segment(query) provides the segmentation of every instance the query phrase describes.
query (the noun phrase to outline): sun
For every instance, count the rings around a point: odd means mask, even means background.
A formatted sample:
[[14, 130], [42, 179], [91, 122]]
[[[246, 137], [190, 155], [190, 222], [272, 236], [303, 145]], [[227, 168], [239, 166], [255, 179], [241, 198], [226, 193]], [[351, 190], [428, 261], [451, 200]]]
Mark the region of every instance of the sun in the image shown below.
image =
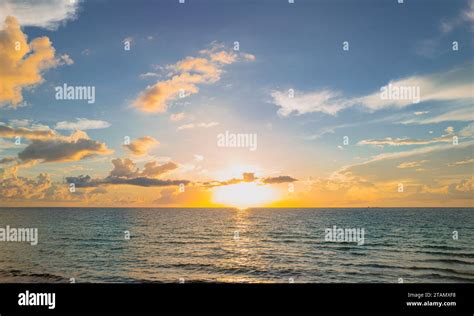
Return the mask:
[[213, 189], [213, 202], [242, 209], [250, 207], [259, 207], [274, 201], [277, 199], [277, 192], [269, 186], [259, 184], [252, 182], [245, 182], [232, 185], [223, 186], [217, 187]]

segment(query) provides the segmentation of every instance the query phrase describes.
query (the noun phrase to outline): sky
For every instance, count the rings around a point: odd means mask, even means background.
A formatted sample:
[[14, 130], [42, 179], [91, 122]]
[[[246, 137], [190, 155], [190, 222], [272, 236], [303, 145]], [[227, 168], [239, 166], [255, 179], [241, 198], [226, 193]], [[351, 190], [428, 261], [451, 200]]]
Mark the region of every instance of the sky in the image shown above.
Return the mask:
[[[473, 206], [473, 196], [474, 1], [372, 0], [255, 1], [179, 0], [157, 1], [93, 0], [0, 0], [0, 202], [6, 206], [206, 207], [374, 207]], [[65, 86], [77, 92], [83, 86], [91, 95], [71, 94], [66, 98], [59, 93]], [[232, 143], [232, 137], [241, 137], [242, 143]]]

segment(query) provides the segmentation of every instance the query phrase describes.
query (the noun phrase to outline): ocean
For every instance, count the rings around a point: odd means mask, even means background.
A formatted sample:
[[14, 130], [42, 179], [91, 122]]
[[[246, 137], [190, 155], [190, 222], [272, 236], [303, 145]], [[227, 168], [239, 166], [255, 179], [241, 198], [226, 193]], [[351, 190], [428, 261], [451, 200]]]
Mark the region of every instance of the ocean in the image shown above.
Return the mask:
[[[0, 228], [37, 228], [38, 234], [37, 246], [28, 242], [0, 241], [0, 282], [112, 282], [172, 282], [327, 283], [391, 283], [474, 282], [474, 208], [371, 208], [357, 209], [328, 208], [306, 209], [263, 208], [243, 210], [225, 209], [155, 208], [0, 208]], [[364, 229], [363, 242], [327, 240], [328, 229], [333, 230], [335, 225], [337, 229]]]

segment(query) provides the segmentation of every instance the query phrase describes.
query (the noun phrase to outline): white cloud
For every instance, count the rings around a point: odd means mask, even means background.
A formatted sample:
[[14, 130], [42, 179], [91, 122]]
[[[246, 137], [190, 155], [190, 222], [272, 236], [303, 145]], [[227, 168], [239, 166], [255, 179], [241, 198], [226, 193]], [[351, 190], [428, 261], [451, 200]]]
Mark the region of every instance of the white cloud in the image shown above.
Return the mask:
[[182, 130], [198, 128], [210, 128], [219, 125], [219, 123], [217, 122], [210, 122], [208, 123], [202, 123], [196, 124], [192, 123], [179, 126], [178, 129], [178, 130]]
[[282, 116], [288, 116], [292, 114], [300, 115], [309, 113], [318, 112], [334, 115], [344, 109], [353, 105], [349, 99], [345, 99], [341, 97], [341, 93], [325, 89], [325, 90], [314, 91], [307, 93], [301, 93], [296, 91], [294, 96], [290, 97], [288, 91], [273, 91], [271, 94], [274, 103], [279, 107], [278, 114]]
[[140, 79], [145, 79], [157, 77], [160, 77], [161, 75], [157, 73], [153, 72], [147, 72], [139, 75]]
[[179, 112], [181, 113], [175, 113], [170, 115], [170, 120], [174, 122], [180, 121], [185, 118], [185, 113], [183, 112]]
[[137, 156], [143, 156], [148, 155], [148, 151], [153, 147], [159, 145], [159, 141], [154, 138], [154, 137], [149, 136], [145, 136], [134, 140], [133, 141], [129, 143], [131, 144], [123, 145], [124, 147], [131, 151], [131, 153]]
[[33, 26], [45, 28], [51, 30], [57, 29], [60, 24], [76, 18], [77, 12], [79, 6], [80, 0], [70, 1], [72, 0], [2, 0], [0, 3], [0, 21], [4, 21], [7, 16], [13, 16], [17, 18], [22, 26]]
[[460, 12], [456, 18], [445, 20], [442, 21], [440, 26], [442, 33], [450, 33], [456, 28], [466, 23], [471, 25], [470, 26], [471, 30], [474, 30], [474, 0], [469, 0], [468, 2], [468, 6]]
[[244, 59], [248, 61], [255, 61], [256, 59], [255, 55], [246, 53], [245, 53], [242, 55], [243, 59]]
[[181, 97], [185, 97], [199, 92], [199, 86], [205, 84], [213, 84], [220, 80], [225, 65], [233, 64], [239, 60], [238, 55], [232, 51], [225, 49], [223, 44], [214, 42], [209, 49], [201, 50], [199, 57], [189, 56], [172, 65], [168, 65], [163, 68], [169, 71], [168, 75], [169, 79], [157, 81], [154, 85], [151, 85], [139, 93], [135, 101], [133, 101], [133, 106], [144, 112], [163, 113], [167, 111], [169, 104]]
[[400, 123], [405, 124], [418, 124], [422, 125], [427, 124], [432, 124], [449, 121], [474, 121], [474, 111], [471, 105], [467, 107], [451, 110], [447, 112], [429, 117], [408, 119], [400, 122]]
[[60, 62], [67, 65], [71, 65], [74, 64], [74, 60], [67, 54], [62, 54], [64, 55], [60, 56]]
[[195, 161], [202, 161], [204, 160], [204, 156], [203, 155], [195, 154], [194, 157]]
[[[385, 153], [377, 155], [373, 157], [369, 160], [363, 163], [356, 165], [361, 165], [370, 163], [375, 161], [395, 159], [402, 158], [410, 157], [435, 152], [451, 150], [455, 147], [451, 144], [443, 144], [441, 145], [436, 145], [423, 147], [405, 151], [389, 153]], [[462, 142], [454, 148], [464, 148], [469, 147], [474, 145], [474, 141], [470, 141]]]
[[404, 169], [411, 168], [415, 168], [419, 167], [423, 164], [429, 162], [429, 160], [419, 160], [421, 161], [404, 162], [398, 165], [397, 168]]
[[[279, 107], [278, 114], [285, 116], [293, 114], [299, 115], [318, 112], [333, 115], [348, 108], [353, 107], [357, 105], [370, 111], [375, 111], [387, 108], [404, 108], [417, 103], [413, 99], [407, 98], [383, 98], [380, 89], [368, 95], [357, 97], [346, 97], [340, 92], [328, 89], [323, 89], [305, 93], [296, 91], [293, 97], [286, 91], [273, 91], [271, 95], [273, 99], [273, 103]], [[474, 86], [472, 82], [472, 71], [473, 65], [471, 64], [462, 67], [456, 68], [446, 72], [425, 75], [413, 76], [391, 81], [384, 87], [388, 86], [401, 88], [412, 87], [420, 90], [419, 102], [434, 101], [451, 101], [468, 100], [473, 99]]]
[[427, 114], [430, 112], [428, 111], [418, 111], [414, 112], [414, 115], [418, 116], [422, 115]]
[[[401, 87], [412, 87], [419, 88], [420, 92], [420, 102], [433, 101], [450, 101], [472, 99], [474, 86], [471, 79], [472, 65], [467, 65], [467, 67], [458, 68], [442, 73], [407, 77], [402, 79], [389, 82], [392, 86]], [[359, 98], [361, 104], [371, 110], [377, 110], [390, 107], [403, 108], [412, 105], [413, 101], [409, 99], [389, 100], [385, 100], [381, 98], [381, 94], [377, 91], [370, 95]]]

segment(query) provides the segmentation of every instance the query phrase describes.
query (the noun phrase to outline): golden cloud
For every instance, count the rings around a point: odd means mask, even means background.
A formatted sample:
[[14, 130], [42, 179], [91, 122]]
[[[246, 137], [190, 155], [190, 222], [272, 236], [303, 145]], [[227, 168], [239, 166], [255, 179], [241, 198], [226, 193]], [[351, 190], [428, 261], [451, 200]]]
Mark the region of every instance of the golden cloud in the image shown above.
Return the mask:
[[150, 136], [145, 136], [132, 141], [130, 144], [124, 145], [124, 147], [131, 151], [131, 153], [137, 156], [142, 156], [147, 155], [150, 148], [159, 144], [159, 142], [154, 138]]
[[51, 139], [57, 137], [56, 133], [52, 130], [48, 129], [42, 130], [32, 129], [21, 127], [16, 128], [4, 125], [0, 125], [0, 137], [6, 138], [23, 137], [33, 140], [38, 139]]
[[[133, 102], [133, 106], [144, 112], [151, 112], [162, 113], [166, 112], [169, 102], [175, 100], [179, 96], [181, 90], [186, 95], [194, 94], [199, 92], [198, 84], [211, 84], [220, 80], [224, 65], [232, 64], [238, 60], [237, 55], [232, 52], [228, 52], [224, 50], [222, 45], [215, 45], [209, 50], [205, 50], [201, 51], [202, 57], [188, 57], [172, 65], [165, 67], [171, 70], [173, 75], [170, 79], [156, 82], [154, 85], [148, 87], [138, 95], [137, 99]], [[248, 59], [244, 57], [245, 60], [255, 60], [253, 59]]]

